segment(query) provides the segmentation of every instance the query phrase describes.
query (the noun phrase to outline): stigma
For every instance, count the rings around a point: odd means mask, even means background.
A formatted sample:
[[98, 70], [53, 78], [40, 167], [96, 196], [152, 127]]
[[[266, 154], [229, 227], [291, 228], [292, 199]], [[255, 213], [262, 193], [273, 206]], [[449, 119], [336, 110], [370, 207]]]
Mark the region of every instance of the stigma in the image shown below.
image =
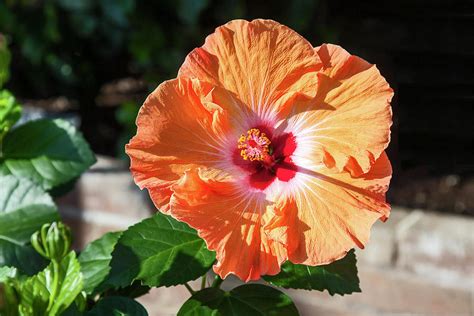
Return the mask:
[[250, 128], [247, 133], [241, 135], [238, 140], [238, 149], [240, 149], [240, 153], [241, 157], [245, 160], [256, 161], [262, 161], [267, 160], [270, 155], [272, 150], [271, 145], [270, 147], [271, 142], [265, 133], [261, 132], [258, 128]]

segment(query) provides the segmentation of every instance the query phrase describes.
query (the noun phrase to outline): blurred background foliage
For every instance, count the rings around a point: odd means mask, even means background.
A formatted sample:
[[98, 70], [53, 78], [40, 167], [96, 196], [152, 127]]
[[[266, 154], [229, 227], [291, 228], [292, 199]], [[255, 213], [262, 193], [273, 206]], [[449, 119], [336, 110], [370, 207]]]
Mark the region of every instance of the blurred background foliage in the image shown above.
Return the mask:
[[320, 22], [309, 27], [314, 19], [318, 1], [300, 0], [291, 2], [275, 1], [270, 8], [263, 2], [254, 4], [248, 1], [230, 0], [215, 1], [209, 0], [167, 0], [157, 1], [111, 0], [2, 0], [0, 4], [0, 31], [8, 35], [11, 43], [11, 48], [18, 59], [13, 65], [14, 78], [12, 84], [24, 96], [43, 97], [59, 94], [77, 96], [84, 94], [95, 94], [103, 83], [113, 79], [132, 74], [141, 76], [151, 83], [155, 84], [175, 76], [177, 71], [187, 53], [193, 48], [202, 44], [205, 35], [210, 34], [215, 27], [235, 18], [267, 16], [271, 12], [281, 12], [278, 21], [291, 25], [294, 29], [307, 35], [315, 35], [322, 41], [334, 41], [336, 37], [333, 30]]
[[[175, 77], [180, 65], [189, 51], [203, 43], [205, 36], [213, 32], [215, 27], [235, 18], [253, 18], [271, 16], [281, 22], [290, 25], [296, 30], [308, 36], [320, 39], [318, 43], [326, 41], [333, 42], [337, 39], [333, 29], [322, 23], [314, 24], [314, 20], [322, 10], [315, 10], [324, 6], [324, 2], [301, 0], [288, 3], [281, 1], [274, 2], [270, 7], [264, 2], [233, 0], [172, 0], [150, 1], [124, 0], [0, 0], [0, 32], [7, 35], [15, 59], [12, 65], [12, 76], [9, 86], [19, 96], [30, 99], [47, 98], [61, 95], [78, 101], [85, 134], [99, 153], [112, 154], [111, 148], [118, 148], [115, 154], [124, 157], [123, 145], [135, 131], [134, 122], [138, 108], [144, 98], [122, 100], [118, 112], [112, 115], [106, 110], [97, 110], [97, 98], [103, 85], [114, 80], [130, 76], [144, 80], [149, 92], [162, 81]], [[124, 131], [115, 147], [110, 142], [116, 142], [116, 129]], [[99, 133], [99, 139], [88, 128], [94, 126]]]
[[123, 156], [123, 145], [135, 131], [134, 120], [139, 107], [148, 93], [164, 80], [173, 78], [188, 52], [202, 44], [206, 36], [218, 26], [236, 18], [271, 18], [289, 26], [304, 36], [315, 46], [325, 42], [340, 44], [349, 51], [376, 64], [397, 93], [393, 101], [394, 123], [389, 154], [394, 165], [395, 173], [390, 199], [404, 205], [474, 214], [474, 126], [472, 119], [474, 112], [474, 34], [474, 2], [467, 0], [404, 0], [388, 3], [376, 1], [318, 0], [271, 1], [255, 0], [171, 0], [149, 1], [127, 0], [0, 0], [0, 31], [7, 39], [12, 58], [12, 67], [7, 87], [21, 99], [36, 100], [65, 97], [71, 105], [70, 111], [78, 113], [82, 123], [81, 129], [96, 153]]

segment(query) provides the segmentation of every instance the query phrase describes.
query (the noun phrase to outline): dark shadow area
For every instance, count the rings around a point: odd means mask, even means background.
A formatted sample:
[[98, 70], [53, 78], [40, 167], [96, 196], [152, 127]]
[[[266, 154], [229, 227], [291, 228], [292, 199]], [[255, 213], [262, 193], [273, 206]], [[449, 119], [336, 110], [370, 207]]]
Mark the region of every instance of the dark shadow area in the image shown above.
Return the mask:
[[187, 254], [180, 251], [175, 256], [171, 265], [167, 270], [163, 272], [158, 281], [165, 286], [171, 286], [177, 283], [181, 284], [188, 281], [187, 275], [194, 274], [198, 271], [204, 272], [200, 275], [203, 275], [209, 270], [213, 268], [204, 266], [195, 258]]
[[108, 277], [104, 280], [103, 284], [106, 284], [106, 286], [121, 287], [125, 287], [132, 284], [132, 283], [137, 276], [140, 270], [140, 260], [133, 250], [130, 247], [117, 243], [114, 249], [112, 259], [109, 265], [111, 268]]

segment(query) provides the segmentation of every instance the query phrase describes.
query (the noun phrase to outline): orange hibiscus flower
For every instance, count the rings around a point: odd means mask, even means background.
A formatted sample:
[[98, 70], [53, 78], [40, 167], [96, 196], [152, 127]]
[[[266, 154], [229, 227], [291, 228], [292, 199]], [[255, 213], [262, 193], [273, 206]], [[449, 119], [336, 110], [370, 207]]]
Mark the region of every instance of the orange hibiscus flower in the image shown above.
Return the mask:
[[327, 264], [340, 258], [356, 245], [361, 248], [368, 242], [371, 225], [378, 219], [386, 220], [391, 207], [384, 201], [392, 171], [385, 150], [390, 138], [392, 90], [375, 66], [335, 45], [325, 44], [316, 48], [291, 29], [271, 20], [235, 20], [217, 28], [215, 32], [206, 38], [205, 44], [190, 53], [179, 71], [178, 78], [164, 82], [147, 98], [137, 117], [137, 133], [126, 147], [135, 181], [142, 188], [147, 188], [157, 208], [194, 228], [210, 249], [216, 251], [217, 260], [214, 271], [224, 278], [231, 273], [245, 281], [259, 279], [261, 275], [277, 274], [283, 261], [311, 265]]

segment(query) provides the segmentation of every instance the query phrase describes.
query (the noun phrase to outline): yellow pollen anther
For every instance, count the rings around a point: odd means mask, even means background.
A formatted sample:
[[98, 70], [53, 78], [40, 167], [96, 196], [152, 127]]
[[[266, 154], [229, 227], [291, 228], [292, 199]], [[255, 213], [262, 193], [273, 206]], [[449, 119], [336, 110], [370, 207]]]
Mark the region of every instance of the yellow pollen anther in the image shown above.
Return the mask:
[[243, 134], [239, 137], [238, 142], [238, 149], [241, 149], [240, 154], [244, 160], [257, 161], [264, 161], [265, 157], [269, 155], [271, 141], [266, 136], [266, 134], [261, 132], [258, 128], [252, 128], [247, 131], [247, 135]]

